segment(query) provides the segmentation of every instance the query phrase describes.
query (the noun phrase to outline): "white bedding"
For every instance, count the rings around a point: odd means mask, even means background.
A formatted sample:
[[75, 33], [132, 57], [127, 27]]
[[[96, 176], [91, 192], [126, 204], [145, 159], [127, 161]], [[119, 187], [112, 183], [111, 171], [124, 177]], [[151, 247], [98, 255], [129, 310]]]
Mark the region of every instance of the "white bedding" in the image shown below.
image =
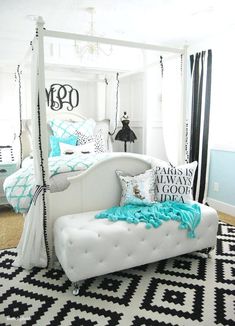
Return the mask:
[[[87, 154], [80, 154], [64, 155], [56, 157], [50, 157], [48, 161], [50, 184], [50, 192], [56, 192], [65, 190], [69, 184], [67, 178], [78, 174], [84, 171], [97, 162], [109, 156], [114, 155], [111, 153], [91, 153]], [[7, 199], [17, 213], [27, 213], [32, 201], [35, 185], [36, 187], [34, 173], [33, 158], [28, 158], [22, 163], [22, 168], [5, 179], [4, 186], [4, 191]]]
[[[65, 190], [69, 185], [69, 183], [68, 178], [71, 177], [75, 176], [81, 173], [83, 171], [74, 171], [72, 172], [68, 172], [57, 174], [51, 177], [50, 180], [50, 192], [56, 192]], [[23, 168], [28, 166], [28, 165], [32, 164], [32, 157], [27, 157], [27, 158], [23, 160], [22, 165]]]

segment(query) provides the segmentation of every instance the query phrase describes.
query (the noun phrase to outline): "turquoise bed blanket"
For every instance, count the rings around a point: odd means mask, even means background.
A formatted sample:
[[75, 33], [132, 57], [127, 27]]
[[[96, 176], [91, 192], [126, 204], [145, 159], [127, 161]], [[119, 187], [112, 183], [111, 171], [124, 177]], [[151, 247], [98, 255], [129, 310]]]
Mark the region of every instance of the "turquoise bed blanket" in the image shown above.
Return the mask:
[[[8, 177], [6, 179], [4, 183], [4, 191], [7, 199], [13, 208], [17, 213], [27, 213], [31, 204], [34, 192], [35, 186], [35, 178], [33, 160], [29, 160], [28, 163], [16, 172]], [[78, 171], [80, 172], [85, 170], [97, 162], [105, 158], [111, 154], [105, 153], [92, 153], [90, 154], [80, 154], [66, 155], [54, 157], [49, 157], [48, 161], [49, 175], [50, 178], [54, 176], [62, 173]], [[59, 191], [60, 189], [56, 190]]]
[[147, 229], [152, 227], [157, 228], [162, 224], [162, 221], [166, 221], [173, 220], [179, 222], [179, 229], [183, 229], [187, 230], [187, 236], [190, 238], [195, 238], [195, 230], [200, 222], [201, 218], [201, 210], [199, 205], [195, 203], [191, 204], [187, 204], [179, 202], [169, 201], [163, 202], [156, 202], [152, 204], [148, 204], [144, 203], [140, 204], [130, 204], [122, 206], [113, 207], [101, 212], [95, 216], [97, 219], [106, 218], [111, 221], [125, 221], [129, 223], [137, 224], [140, 222], [144, 222]]

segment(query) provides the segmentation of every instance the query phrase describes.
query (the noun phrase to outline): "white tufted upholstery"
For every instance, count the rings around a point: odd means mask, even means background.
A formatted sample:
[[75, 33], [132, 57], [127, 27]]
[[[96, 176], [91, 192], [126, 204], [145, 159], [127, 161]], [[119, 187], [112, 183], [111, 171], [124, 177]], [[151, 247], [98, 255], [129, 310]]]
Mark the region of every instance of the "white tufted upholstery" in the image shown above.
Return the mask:
[[95, 219], [94, 216], [98, 211], [87, 212], [71, 215], [63, 216], [57, 219], [54, 225], [54, 241], [56, 254], [68, 278], [73, 282], [100, 275], [136, 266], [144, 264], [214, 246], [216, 241], [216, 237], [218, 224], [218, 217], [215, 210], [207, 206], [201, 205], [202, 215], [202, 221], [196, 229], [196, 239], [189, 239], [185, 230], [178, 230], [178, 222], [173, 221], [163, 222], [159, 228], [146, 230], [144, 223], [134, 224], [130, 224], [121, 221], [115, 222], [111, 222], [105, 219]]

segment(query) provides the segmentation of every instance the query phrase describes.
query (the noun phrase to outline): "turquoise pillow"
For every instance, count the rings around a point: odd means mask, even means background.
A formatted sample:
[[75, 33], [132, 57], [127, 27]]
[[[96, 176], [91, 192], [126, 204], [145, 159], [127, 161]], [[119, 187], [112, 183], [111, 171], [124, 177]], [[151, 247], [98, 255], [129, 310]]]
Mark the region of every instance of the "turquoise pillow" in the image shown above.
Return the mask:
[[50, 136], [50, 140], [51, 150], [50, 157], [60, 156], [61, 152], [60, 153], [60, 148], [59, 143], [61, 142], [66, 144], [75, 145], [77, 144], [77, 138], [76, 136], [72, 136], [65, 138], [53, 136]]
[[54, 119], [54, 120], [49, 121], [50, 126], [52, 130], [54, 136], [58, 137], [62, 137], [64, 138], [76, 135], [77, 132], [81, 132], [83, 134], [87, 136], [93, 136], [96, 123], [93, 119], [90, 119], [82, 120], [78, 122], [74, 122], [63, 120]]

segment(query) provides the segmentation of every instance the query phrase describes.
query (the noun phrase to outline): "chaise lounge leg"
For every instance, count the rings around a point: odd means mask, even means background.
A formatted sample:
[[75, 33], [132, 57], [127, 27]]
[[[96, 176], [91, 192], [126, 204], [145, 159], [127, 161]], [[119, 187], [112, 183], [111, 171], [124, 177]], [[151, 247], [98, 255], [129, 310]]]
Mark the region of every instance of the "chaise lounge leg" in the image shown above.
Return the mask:
[[72, 292], [74, 296], [77, 296], [79, 294], [80, 286], [80, 282], [74, 282], [73, 284], [73, 288], [74, 287]]
[[206, 252], [207, 258], [211, 258], [212, 256], [211, 255], [211, 251], [214, 250], [215, 247], [208, 247], [207, 249], [206, 247]]

